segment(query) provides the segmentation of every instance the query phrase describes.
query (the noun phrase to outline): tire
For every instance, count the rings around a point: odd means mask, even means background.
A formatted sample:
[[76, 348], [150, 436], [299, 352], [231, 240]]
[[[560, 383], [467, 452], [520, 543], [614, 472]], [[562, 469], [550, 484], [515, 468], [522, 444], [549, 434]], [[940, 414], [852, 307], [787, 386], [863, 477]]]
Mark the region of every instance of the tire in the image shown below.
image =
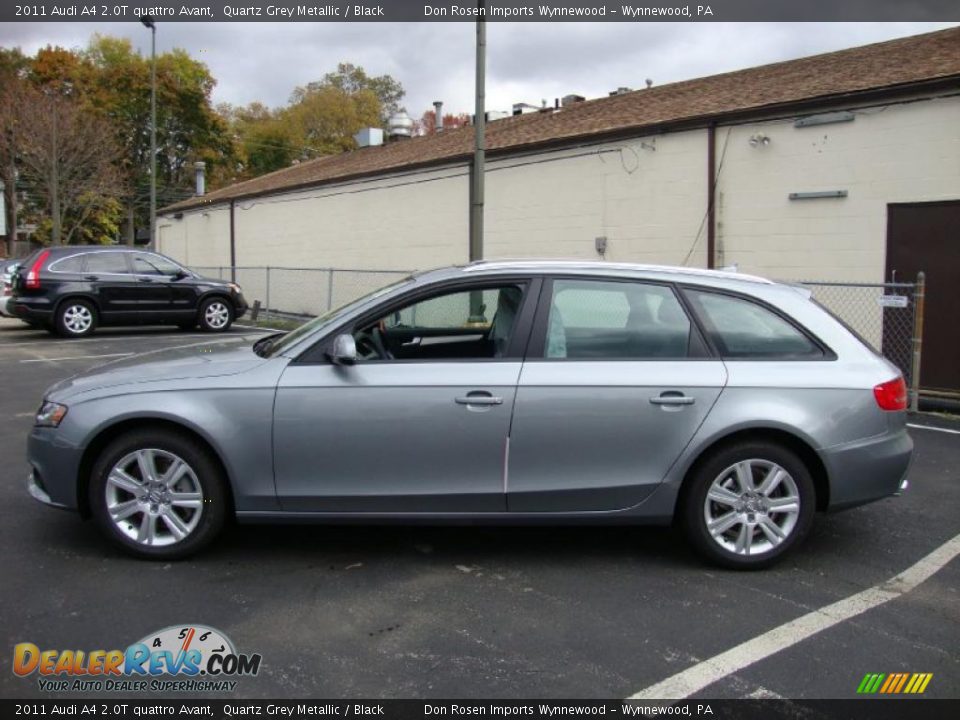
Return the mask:
[[221, 297], [213, 297], [207, 299], [201, 304], [198, 316], [200, 328], [207, 332], [224, 332], [229, 329], [234, 319], [234, 310], [230, 301]]
[[[200, 442], [186, 435], [159, 428], [130, 431], [112, 441], [97, 458], [91, 473], [88, 498], [92, 514], [101, 531], [124, 551], [137, 557], [158, 560], [175, 560], [194, 554], [211, 543], [222, 530], [231, 511], [231, 504], [226, 479], [218, 463]], [[153, 485], [143, 469], [152, 467]]]
[[[796, 454], [782, 445], [765, 441], [752, 441], [731, 445], [717, 450], [695, 468], [684, 489], [680, 506], [682, 524], [689, 541], [702, 556], [714, 564], [731, 569], [760, 569], [772, 565], [800, 543], [811, 527], [815, 510], [815, 488], [808, 468]], [[749, 482], [750, 488], [744, 488], [742, 482]]]
[[91, 335], [96, 328], [98, 319], [96, 309], [91, 302], [79, 298], [64, 300], [58, 307], [55, 314], [54, 326], [57, 334], [66, 338], [79, 338]]

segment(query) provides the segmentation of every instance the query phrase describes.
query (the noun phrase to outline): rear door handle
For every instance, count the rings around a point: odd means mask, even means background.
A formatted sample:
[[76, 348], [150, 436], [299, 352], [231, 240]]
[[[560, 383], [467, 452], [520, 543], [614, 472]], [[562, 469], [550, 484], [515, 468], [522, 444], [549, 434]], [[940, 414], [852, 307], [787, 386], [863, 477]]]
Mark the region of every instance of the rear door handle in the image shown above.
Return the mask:
[[458, 404], [472, 406], [491, 406], [500, 405], [504, 402], [502, 398], [493, 396], [489, 393], [484, 391], [475, 391], [469, 393], [465, 396], [456, 398], [455, 401]]
[[695, 398], [687, 396], [677, 393], [673, 394], [669, 393], [664, 393], [659, 396], [650, 398], [650, 403], [663, 406], [676, 406], [693, 405], [695, 402]]

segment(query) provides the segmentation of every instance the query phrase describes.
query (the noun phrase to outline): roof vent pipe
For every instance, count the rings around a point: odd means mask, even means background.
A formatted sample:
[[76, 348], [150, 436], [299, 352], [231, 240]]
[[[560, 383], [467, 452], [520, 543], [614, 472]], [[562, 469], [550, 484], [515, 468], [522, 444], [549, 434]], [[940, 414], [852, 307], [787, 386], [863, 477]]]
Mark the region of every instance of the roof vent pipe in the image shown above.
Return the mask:
[[195, 184], [196, 188], [195, 192], [196, 196], [201, 197], [205, 195], [205, 162], [201, 161], [194, 162], [195, 174]]
[[435, 124], [434, 128], [436, 133], [439, 133], [443, 131], [443, 101], [434, 101], [433, 103], [435, 114]]

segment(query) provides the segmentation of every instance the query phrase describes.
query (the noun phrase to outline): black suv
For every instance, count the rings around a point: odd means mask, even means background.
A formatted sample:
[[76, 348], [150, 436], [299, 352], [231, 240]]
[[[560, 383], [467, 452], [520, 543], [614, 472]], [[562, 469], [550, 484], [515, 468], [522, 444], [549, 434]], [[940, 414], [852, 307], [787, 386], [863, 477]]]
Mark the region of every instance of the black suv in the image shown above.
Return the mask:
[[98, 246], [66, 246], [41, 249], [22, 262], [13, 283], [12, 314], [30, 324], [44, 327], [65, 337], [80, 337], [91, 334], [98, 325], [145, 325], [174, 324], [184, 329], [196, 327], [212, 332], [222, 332], [247, 311], [247, 305], [239, 286], [233, 283], [201, 277], [166, 257], [149, 251]]

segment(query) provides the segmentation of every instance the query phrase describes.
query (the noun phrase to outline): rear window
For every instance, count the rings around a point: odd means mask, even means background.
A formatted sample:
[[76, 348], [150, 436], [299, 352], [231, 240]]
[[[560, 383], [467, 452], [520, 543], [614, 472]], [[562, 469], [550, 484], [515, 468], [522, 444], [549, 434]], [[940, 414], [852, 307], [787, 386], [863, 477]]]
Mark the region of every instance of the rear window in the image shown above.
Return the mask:
[[769, 309], [748, 300], [723, 294], [699, 291], [688, 291], [689, 296], [696, 307], [721, 355], [730, 358], [811, 358], [824, 356], [822, 350], [798, 328]]

